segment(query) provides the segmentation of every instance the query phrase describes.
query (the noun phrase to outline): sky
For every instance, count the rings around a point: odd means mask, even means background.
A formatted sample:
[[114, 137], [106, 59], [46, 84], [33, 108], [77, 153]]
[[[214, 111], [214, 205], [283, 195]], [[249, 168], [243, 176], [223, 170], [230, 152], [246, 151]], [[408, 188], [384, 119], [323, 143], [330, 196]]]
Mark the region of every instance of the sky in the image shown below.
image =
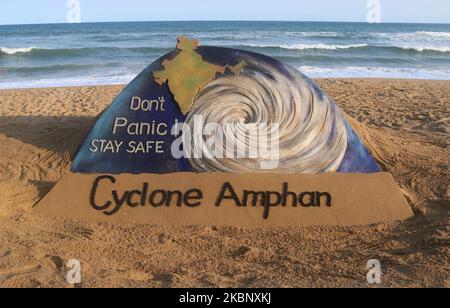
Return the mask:
[[0, 0], [0, 25], [11, 24], [63, 23], [67, 20], [68, 10], [67, 6], [68, 2], [80, 2], [81, 22], [135, 21], [188, 20], [259, 20], [304, 21], [343, 21], [366, 22], [368, 11], [367, 5], [369, 1], [381, 3], [381, 22], [441, 23], [450, 23], [450, 0], [214, 0], [210, 1], [202, 0], [37, 0]]

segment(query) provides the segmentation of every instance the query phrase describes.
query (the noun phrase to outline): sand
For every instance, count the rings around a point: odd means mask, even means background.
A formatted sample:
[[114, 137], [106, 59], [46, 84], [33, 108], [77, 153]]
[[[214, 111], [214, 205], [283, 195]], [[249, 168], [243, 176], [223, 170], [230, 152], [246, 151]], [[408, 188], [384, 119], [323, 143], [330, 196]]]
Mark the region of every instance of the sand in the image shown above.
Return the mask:
[[82, 266], [82, 287], [368, 287], [366, 265], [369, 259], [380, 259], [383, 273], [381, 287], [450, 287], [449, 185], [450, 101], [450, 81], [354, 80], [342, 80], [317, 80], [320, 84], [355, 121], [352, 121], [385, 170], [391, 172], [407, 198], [416, 215], [407, 221], [354, 227], [327, 227], [252, 229], [229, 227], [161, 227], [145, 225], [120, 225], [86, 222], [42, 216], [33, 211], [33, 205], [48, 192], [69, 168], [72, 156], [97, 115], [111, 102], [122, 86], [66, 88], [0, 91], [0, 287], [72, 287], [66, 281], [66, 262], [71, 259], [79, 259]]

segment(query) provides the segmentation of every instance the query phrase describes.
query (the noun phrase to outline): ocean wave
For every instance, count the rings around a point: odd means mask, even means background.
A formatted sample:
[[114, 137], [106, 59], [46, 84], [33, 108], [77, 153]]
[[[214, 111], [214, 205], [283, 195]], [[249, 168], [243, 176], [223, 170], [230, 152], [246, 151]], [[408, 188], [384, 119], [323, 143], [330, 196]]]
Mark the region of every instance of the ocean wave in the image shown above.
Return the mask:
[[392, 47], [400, 48], [404, 50], [411, 50], [419, 52], [423, 52], [430, 51], [445, 53], [450, 52], [450, 46], [439, 47], [437, 46], [394, 46]]
[[[450, 80], [450, 70], [425, 69], [409, 68], [375, 67], [359, 67], [355, 66], [337, 67], [324, 67], [302, 66], [297, 69], [309, 77], [316, 78], [390, 78], [413, 79]], [[108, 85], [115, 84], [127, 84], [137, 75], [139, 69], [134, 71], [124, 72], [118, 72], [113, 70], [108, 74], [91, 73], [83, 74], [83, 76], [61, 77], [57, 77], [53, 78], [45, 77], [34, 79], [27, 78], [14, 80], [10, 77], [7, 82], [6, 79], [0, 82], [0, 89], [35, 88], [74, 86]]]
[[19, 67], [7, 67], [9, 66], [0, 67], [0, 72], [5, 74], [9, 73], [16, 74], [47, 74], [56, 72], [60, 72], [69, 71], [73, 73], [75, 71], [93, 71], [103, 69], [116, 68], [120, 66], [120, 62], [102, 62], [93, 64], [94, 63], [76, 64], [61, 64], [49, 65], [37, 66], [25, 67], [27, 66]]
[[423, 31], [414, 32], [417, 33], [415, 34], [439, 38], [450, 38], [450, 32], [441, 32]]
[[33, 88], [65, 87], [72, 86], [86, 86], [109, 85], [128, 84], [132, 79], [136, 77], [136, 74], [113, 74], [109, 76], [78, 76], [62, 78], [44, 78], [33, 80], [28, 79], [26, 80], [21, 80], [4, 82], [0, 82], [0, 89], [10, 89]]
[[124, 51], [139, 52], [156, 53], [161, 54], [159, 53], [165, 52], [171, 48], [159, 47], [125, 47], [103, 46], [96, 46], [94, 47], [66, 48], [40, 48], [34, 47], [18, 48], [14, 48], [0, 47], [0, 55], [11, 56], [17, 55], [30, 56], [36, 55], [41, 56], [69, 56], [77, 54], [90, 54], [94, 52], [103, 52], [107, 51], [111, 52], [123, 50]]
[[360, 44], [342, 45], [338, 45], [316, 44], [296, 44], [286, 45], [282, 44], [278, 45], [274, 44], [273, 45], [269, 44], [245, 44], [241, 46], [247, 47], [264, 48], [275, 48], [293, 50], [304, 50], [313, 49], [334, 50], [343, 49], [362, 48], [370, 46], [367, 44]]
[[8, 55], [12, 55], [20, 53], [27, 53], [31, 52], [35, 49], [37, 48], [33, 47], [15, 48], [13, 48], [1, 47], [0, 49], [1, 53], [7, 54]]
[[379, 67], [359, 67], [355, 66], [339, 67], [323, 67], [301, 66], [298, 69], [309, 77], [316, 78], [389, 78], [412, 79], [448, 80], [450, 80], [450, 70], [439, 70], [427, 69], [405, 68]]
[[384, 39], [391, 41], [448, 41], [450, 38], [450, 32], [443, 32], [421, 31], [417, 31], [415, 32], [403, 32], [391, 33], [387, 32], [383, 33], [368, 33], [368, 35], [375, 38]]
[[[336, 44], [325, 44], [321, 43], [315, 44], [255, 44], [251, 43], [245, 44], [221, 44], [225, 46], [236, 48], [275, 49], [295, 51], [320, 50], [333, 51], [369, 48], [374, 49], [397, 50], [402, 52], [406, 51], [417, 52], [429, 52], [450, 53], [450, 46], [429, 45], [425, 45], [399, 42], [391, 44], [365, 44], [367, 43], [342, 45]], [[149, 54], [160, 54], [168, 51], [171, 48], [165, 47], [154, 47], [138, 46], [134, 47], [116, 46], [95, 46], [91, 47], [67, 48], [46, 48], [30, 47], [16, 48], [0, 47], [0, 56], [45, 57], [52, 57], [89, 56], [95, 53], [107, 53], [114, 54], [118, 52], [123, 52]]]
[[266, 48], [303, 51], [306, 50], [342, 50], [358, 49], [365, 48], [391, 50], [403, 51], [424, 52], [436, 52], [445, 53], [450, 52], [450, 46], [414, 45], [410, 45], [398, 43], [398, 44], [387, 45], [365, 44], [335, 45], [321, 44], [295, 44], [287, 45], [279, 44], [281, 45], [271, 44], [248, 44], [238, 45], [234, 47]]
[[450, 32], [437, 32], [427, 31], [405, 32], [352, 32], [346, 31], [342, 32], [324, 31], [256, 31], [252, 32], [222, 33], [224, 32], [212, 33], [193, 32], [186, 35], [201, 39], [232, 39], [254, 39], [275, 38], [280, 37], [280, 35], [292, 38], [345, 39], [376, 39], [399, 40], [443, 40], [450, 39]]

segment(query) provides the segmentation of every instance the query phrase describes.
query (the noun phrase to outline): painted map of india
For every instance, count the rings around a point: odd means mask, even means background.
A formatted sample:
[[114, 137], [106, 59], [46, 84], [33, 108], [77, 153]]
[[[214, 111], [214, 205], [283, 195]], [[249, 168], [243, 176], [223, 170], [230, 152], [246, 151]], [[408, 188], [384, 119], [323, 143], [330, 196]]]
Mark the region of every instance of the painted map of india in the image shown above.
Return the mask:
[[177, 48], [180, 52], [176, 57], [170, 60], [166, 59], [162, 64], [164, 69], [153, 73], [154, 81], [161, 85], [168, 81], [169, 87], [180, 107], [182, 113], [187, 114], [193, 105], [195, 97], [202, 88], [215, 79], [217, 74], [224, 74], [227, 68], [234, 74], [239, 74], [245, 66], [245, 60], [234, 66], [220, 66], [206, 62], [196, 50], [198, 46], [198, 41], [189, 39], [181, 36], [178, 40]]

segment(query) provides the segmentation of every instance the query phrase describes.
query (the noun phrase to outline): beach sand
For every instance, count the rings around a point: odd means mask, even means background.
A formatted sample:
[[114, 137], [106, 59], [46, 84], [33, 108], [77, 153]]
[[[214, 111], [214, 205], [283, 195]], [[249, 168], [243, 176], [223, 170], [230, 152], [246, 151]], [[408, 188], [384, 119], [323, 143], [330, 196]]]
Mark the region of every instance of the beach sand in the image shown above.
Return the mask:
[[384, 170], [391, 172], [407, 198], [416, 215], [407, 221], [355, 227], [328, 227], [251, 229], [228, 227], [184, 227], [99, 224], [41, 216], [33, 211], [32, 206], [46, 194], [69, 168], [72, 156], [98, 114], [111, 102], [122, 86], [11, 90], [0, 90], [0, 287], [71, 287], [66, 281], [66, 262], [71, 259], [79, 259], [82, 265], [82, 287], [368, 287], [366, 263], [371, 259], [380, 259], [382, 267], [382, 287], [450, 287], [449, 151], [450, 135], [450, 81], [344, 80], [317, 80], [321, 85], [349, 115]]

